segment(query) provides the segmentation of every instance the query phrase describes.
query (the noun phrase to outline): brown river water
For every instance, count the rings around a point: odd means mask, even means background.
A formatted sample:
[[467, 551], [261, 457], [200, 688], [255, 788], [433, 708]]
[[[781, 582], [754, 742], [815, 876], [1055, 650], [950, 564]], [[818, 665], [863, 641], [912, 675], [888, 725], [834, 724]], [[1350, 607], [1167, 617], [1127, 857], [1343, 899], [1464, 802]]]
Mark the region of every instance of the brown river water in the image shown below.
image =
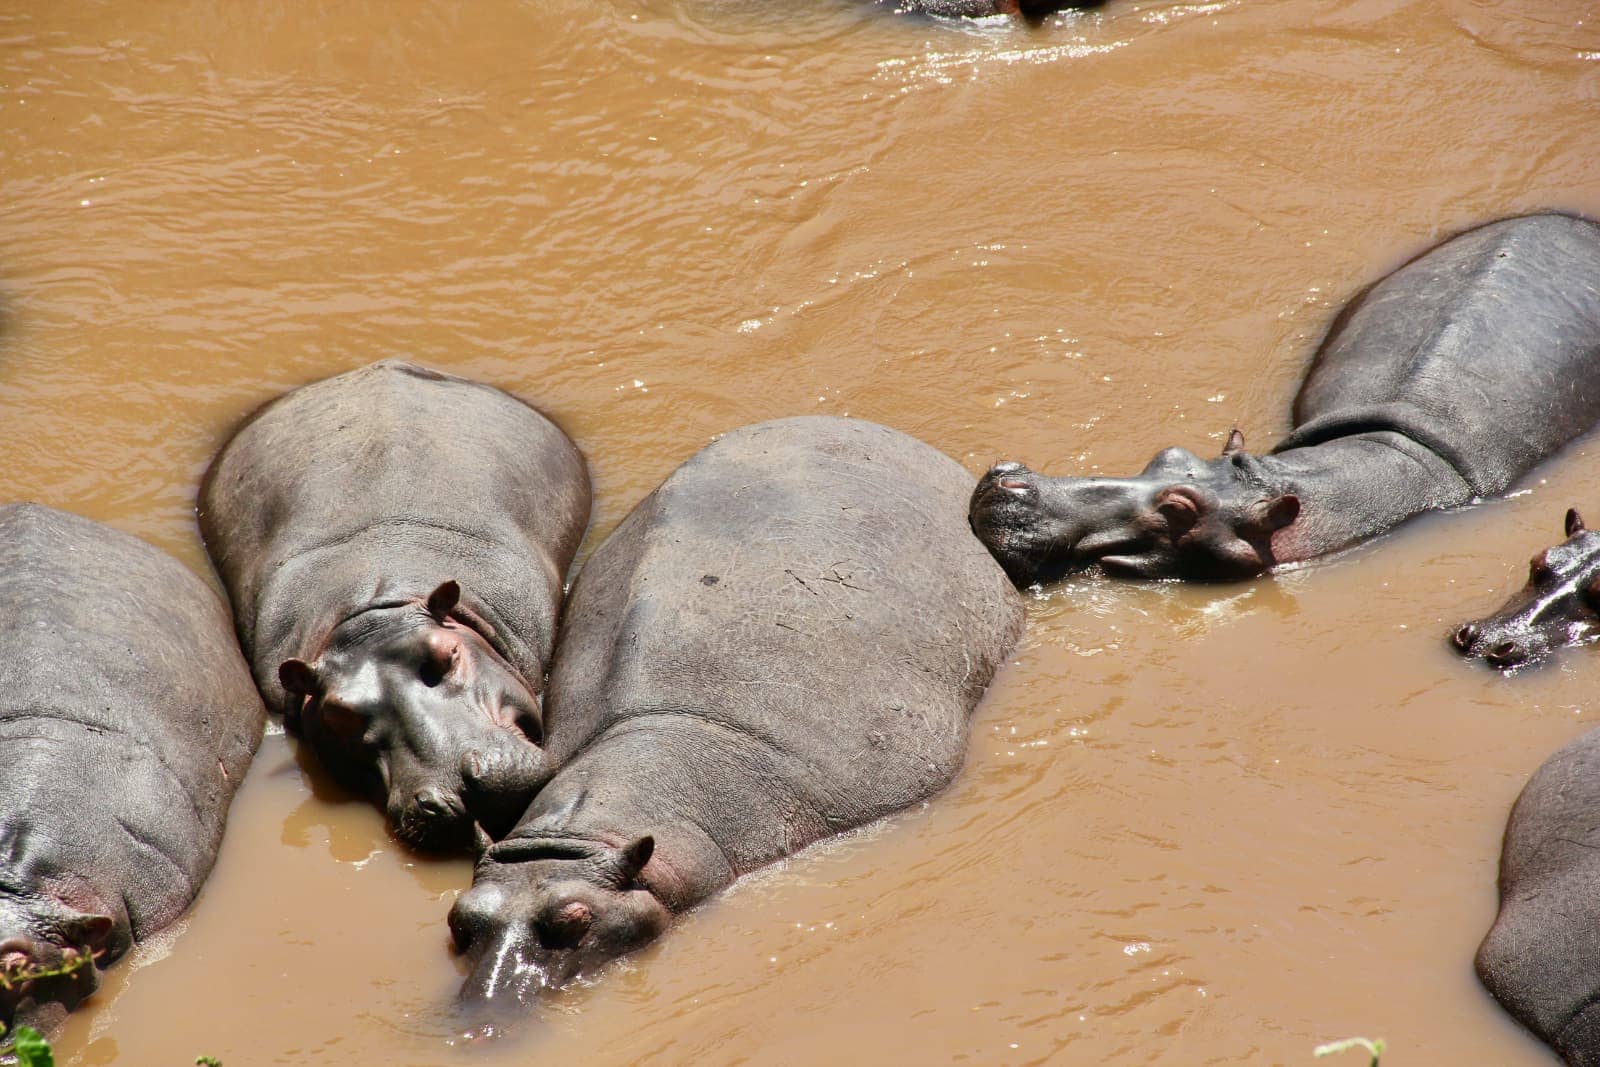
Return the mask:
[[[1355, 290], [1453, 230], [1549, 206], [1600, 214], [1600, 12], [1587, 0], [1518, 5], [1475, 0], [1124, 0], [1040, 26], [936, 24], [841, 0], [536, 0], [459, 4], [438, 0], [0, 0], [0, 498], [33, 498], [140, 534], [210, 577], [192, 514], [199, 474], [235, 420], [285, 389], [383, 357], [402, 355], [508, 387], [558, 419], [589, 456], [599, 500], [587, 550], [680, 461], [730, 427], [793, 413], [852, 414], [917, 434], [978, 472], [1005, 456], [1053, 473], [1129, 473], [1168, 443], [1216, 450], [1236, 421], [1259, 449], [1285, 432], [1292, 394], [1331, 315]], [[917, 809], [750, 878], [592, 985], [557, 995], [522, 1029], [488, 1046], [453, 1043], [448, 1003], [459, 979], [444, 920], [470, 864], [408, 855], [371, 808], [319, 779], [282, 736], [269, 736], [239, 797], [215, 875], [185, 923], [117, 969], [58, 1040], [66, 1064], [359, 1064], [644, 1063], [1310, 1064], [1315, 1043], [1359, 1033], [1388, 1039], [1385, 1065], [1549, 1063], [1475, 983], [1470, 958], [1494, 911], [1499, 839], [1512, 798], [1550, 751], [1599, 721], [1600, 652], [1580, 650], [1512, 679], [1458, 662], [1444, 634], [1521, 584], [1528, 554], [1557, 540], [1569, 504], [1600, 512], [1600, 438], [1588, 438], [1539, 470], [1510, 499], [1424, 519], [1362, 549], [1258, 581], [1228, 586], [1134, 585], [1086, 575], [1030, 598], [1028, 633], [977, 713], [967, 768], [949, 791]]]

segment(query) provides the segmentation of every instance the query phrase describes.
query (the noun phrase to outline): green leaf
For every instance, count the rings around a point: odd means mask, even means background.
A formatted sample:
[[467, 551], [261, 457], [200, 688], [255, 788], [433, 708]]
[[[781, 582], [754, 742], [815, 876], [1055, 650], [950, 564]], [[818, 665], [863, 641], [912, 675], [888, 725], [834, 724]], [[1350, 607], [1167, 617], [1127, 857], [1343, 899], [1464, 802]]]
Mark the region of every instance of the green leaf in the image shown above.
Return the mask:
[[1317, 1058], [1357, 1049], [1363, 1050], [1372, 1056], [1371, 1067], [1379, 1067], [1379, 1059], [1385, 1050], [1385, 1042], [1381, 1039], [1369, 1039], [1362, 1037], [1353, 1037], [1317, 1046], [1314, 1050], [1314, 1054]]
[[30, 1027], [22, 1026], [15, 1030], [13, 1050], [17, 1057], [19, 1067], [55, 1067], [52, 1048], [42, 1035]]
[[207, 1055], [200, 1055], [195, 1061], [196, 1067], [223, 1067], [221, 1060], [215, 1057]]

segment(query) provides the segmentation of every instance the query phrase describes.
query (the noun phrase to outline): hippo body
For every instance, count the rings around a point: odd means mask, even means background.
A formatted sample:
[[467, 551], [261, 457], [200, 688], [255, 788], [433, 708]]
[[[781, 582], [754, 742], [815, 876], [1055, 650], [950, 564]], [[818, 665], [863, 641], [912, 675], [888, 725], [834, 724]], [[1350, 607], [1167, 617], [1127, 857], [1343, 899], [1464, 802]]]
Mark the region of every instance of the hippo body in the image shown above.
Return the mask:
[[945, 18], [981, 18], [997, 16], [1015, 16], [1030, 22], [1036, 22], [1061, 11], [1099, 8], [1105, 0], [899, 0], [893, 5], [898, 12]]
[[1109, 572], [1138, 577], [1245, 578], [1277, 564], [1309, 559], [1368, 539], [1423, 511], [1452, 507], [1502, 493], [1521, 475], [1600, 420], [1600, 225], [1567, 214], [1540, 214], [1498, 221], [1456, 236], [1406, 264], [1356, 298], [1336, 319], [1294, 404], [1295, 430], [1270, 455], [1247, 454], [1236, 430], [1219, 459], [1207, 461], [1177, 447], [1163, 452], [1135, 479], [1044, 478], [1013, 462], [996, 466], [979, 483], [970, 508], [974, 529], [1019, 582], [1046, 580], [1075, 567], [1098, 563]]
[[268, 705], [309, 742], [327, 768], [356, 787], [384, 796], [391, 824], [404, 840], [425, 847], [466, 846], [475, 820], [504, 831], [543, 779], [541, 692], [566, 574], [590, 514], [590, 484], [584, 460], [567, 436], [533, 408], [498, 389], [402, 362], [384, 361], [292, 391], [247, 419], [214, 461], [201, 492], [200, 521], [205, 543], [232, 599], [238, 634]]
[[[226, 609], [214, 592], [183, 566], [143, 542], [85, 519], [29, 503], [0, 506], [0, 928], [0, 973], [49, 970], [86, 953], [102, 968], [179, 917], [197, 894], [216, 858], [230, 803], [260, 740], [267, 714], [236, 645]], [[96, 986], [95, 967], [84, 967], [73, 975], [0, 990], [0, 1020], [50, 1028]]]
[[451, 916], [453, 936], [475, 966], [463, 995], [470, 1002], [526, 998], [651, 941], [679, 914], [748, 873], [818, 841], [914, 805], [946, 786], [963, 762], [970, 713], [1022, 628], [1021, 600], [962, 520], [970, 477], [940, 452], [898, 432], [857, 420], [801, 416], [731, 432], [688, 461], [633, 511], [586, 564], [573, 590], [551, 676], [548, 754], [559, 770], [509, 836], [487, 850]]
[[1600, 884], [1600, 730], [1593, 730], [1556, 752], [1532, 777], [1515, 804], [1507, 826], [1500, 867], [1500, 910], [1477, 955], [1476, 968], [1481, 981], [1508, 1011], [1573, 1065], [1600, 1066], [1600, 896], [1595, 887]]

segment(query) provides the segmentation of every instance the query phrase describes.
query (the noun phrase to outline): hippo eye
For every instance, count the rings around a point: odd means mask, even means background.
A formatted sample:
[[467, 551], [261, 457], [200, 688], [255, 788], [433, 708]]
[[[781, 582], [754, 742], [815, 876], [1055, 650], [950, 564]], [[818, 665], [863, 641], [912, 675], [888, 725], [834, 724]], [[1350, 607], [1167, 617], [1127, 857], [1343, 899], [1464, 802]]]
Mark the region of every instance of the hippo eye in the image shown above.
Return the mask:
[[325, 698], [317, 705], [317, 720], [319, 731], [332, 737], [349, 741], [360, 740], [365, 734], [367, 725], [365, 716], [355, 709], [335, 699]]
[[434, 654], [425, 654], [419, 666], [418, 673], [419, 679], [426, 687], [433, 688], [441, 684], [449, 674], [456, 662], [456, 651], [452, 649], [448, 654], [441, 656]]
[[1542, 552], [1530, 559], [1530, 582], [1535, 583], [1543, 582], [1551, 578], [1554, 573], [1548, 561], [1547, 552]]

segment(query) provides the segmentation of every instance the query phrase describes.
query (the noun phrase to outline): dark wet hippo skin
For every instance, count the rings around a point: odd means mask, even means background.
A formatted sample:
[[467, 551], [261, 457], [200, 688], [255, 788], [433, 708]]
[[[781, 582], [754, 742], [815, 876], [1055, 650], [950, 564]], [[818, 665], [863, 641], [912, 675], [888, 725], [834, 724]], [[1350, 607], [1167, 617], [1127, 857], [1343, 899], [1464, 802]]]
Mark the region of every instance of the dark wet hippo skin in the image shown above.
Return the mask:
[[511, 826], [543, 779], [541, 690], [568, 568], [589, 519], [590, 485], [584, 460], [566, 435], [532, 407], [497, 389], [402, 362], [385, 361], [295, 390], [263, 408], [240, 428], [214, 461], [202, 490], [199, 519], [207, 547], [232, 599], [238, 634], [270, 709], [280, 712], [337, 778], [383, 799], [392, 828], [406, 843], [425, 848], [463, 848], [471, 844], [475, 819], [497, 835]]
[[995, 16], [1015, 16], [1030, 22], [1036, 22], [1061, 11], [1091, 9], [1101, 7], [1105, 0], [902, 0], [892, 5], [900, 12], [951, 18], [981, 18]]
[[847, 419], [802, 416], [731, 432], [686, 462], [634, 510], [586, 564], [573, 589], [551, 675], [547, 753], [559, 770], [509, 836], [488, 848], [449, 917], [453, 937], [473, 968], [462, 994], [467, 1005], [516, 1004], [649, 943], [682, 913], [752, 871], [816, 842], [916, 804], [944, 787], [963, 763], [970, 713], [1023, 626], [1021, 599], [963, 521], [971, 476], [935, 449], [883, 426]]
[[1568, 510], [1565, 522], [1566, 540], [1531, 557], [1527, 584], [1494, 614], [1461, 625], [1451, 635], [1452, 644], [1465, 656], [1482, 659], [1494, 667], [1508, 671], [1532, 664], [1561, 647], [1593, 641], [1600, 636], [1600, 533], [1589, 531], [1576, 509]]
[[96, 961], [66, 977], [0, 984], [0, 1021], [49, 1030], [98, 985], [96, 972], [178, 918], [197, 894], [215, 862], [230, 803], [262, 735], [266, 712], [235, 642], [226, 609], [216, 594], [186, 568], [144, 542], [85, 519], [29, 503], [0, 506], [0, 972], [10, 975], [57, 968], [87, 953]]
[[1600, 730], [1593, 730], [1556, 752], [1534, 775], [1515, 804], [1506, 830], [1500, 868], [1500, 910], [1477, 955], [1476, 966], [1481, 981], [1508, 1011], [1573, 1065], [1600, 1066], [1600, 891], [1600, 742]]
[[1600, 420], [1600, 225], [1570, 215], [1541, 214], [1502, 220], [1458, 235], [1398, 269], [1356, 298], [1335, 320], [1294, 403], [1294, 431], [1268, 455], [1250, 454], [1236, 430], [1219, 458], [1207, 461], [1179, 447], [1161, 451], [1140, 475], [1128, 479], [1045, 477], [1017, 463], [998, 464], [981, 479], [970, 503], [972, 527], [1019, 584], [1046, 581], [1095, 563], [1111, 574], [1143, 578], [1240, 579], [1349, 546], [1388, 530], [1413, 515], [1501, 494], [1522, 474]]

